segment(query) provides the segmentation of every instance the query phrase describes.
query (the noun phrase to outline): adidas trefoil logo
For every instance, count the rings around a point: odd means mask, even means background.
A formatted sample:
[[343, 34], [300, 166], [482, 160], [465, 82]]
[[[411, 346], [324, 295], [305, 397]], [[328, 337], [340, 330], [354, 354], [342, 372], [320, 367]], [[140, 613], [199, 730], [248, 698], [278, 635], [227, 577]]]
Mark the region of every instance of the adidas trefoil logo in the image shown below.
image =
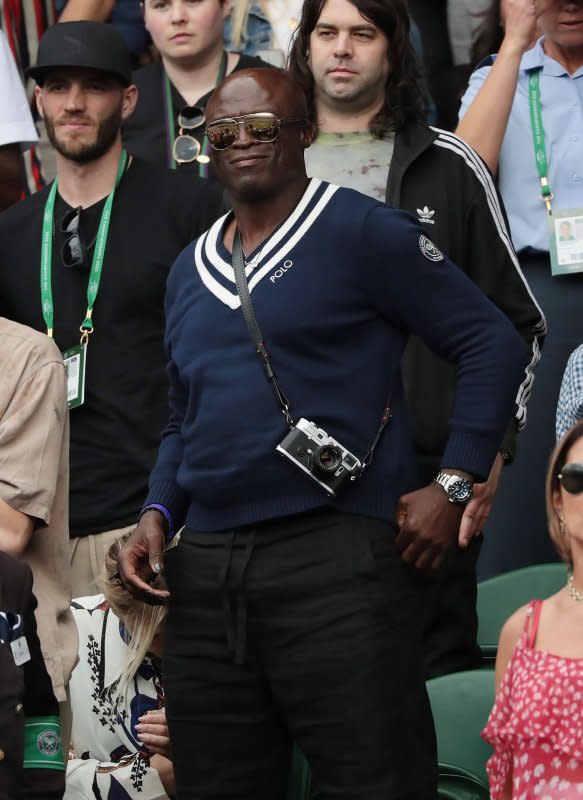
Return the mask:
[[423, 209], [417, 209], [417, 213], [420, 221], [429, 224], [435, 224], [435, 220], [433, 218], [435, 211], [429, 209], [426, 204]]

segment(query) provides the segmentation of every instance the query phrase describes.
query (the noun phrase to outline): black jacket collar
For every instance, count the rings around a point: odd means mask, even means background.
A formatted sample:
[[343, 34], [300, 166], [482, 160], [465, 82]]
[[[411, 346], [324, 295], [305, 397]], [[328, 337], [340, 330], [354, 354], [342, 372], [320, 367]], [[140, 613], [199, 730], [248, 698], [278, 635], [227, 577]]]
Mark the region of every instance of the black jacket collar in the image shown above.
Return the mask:
[[439, 135], [427, 125], [417, 122], [410, 122], [396, 132], [394, 151], [388, 175], [386, 193], [386, 202], [397, 209], [400, 205], [401, 185], [404, 174], [409, 166], [426, 150], [430, 147]]

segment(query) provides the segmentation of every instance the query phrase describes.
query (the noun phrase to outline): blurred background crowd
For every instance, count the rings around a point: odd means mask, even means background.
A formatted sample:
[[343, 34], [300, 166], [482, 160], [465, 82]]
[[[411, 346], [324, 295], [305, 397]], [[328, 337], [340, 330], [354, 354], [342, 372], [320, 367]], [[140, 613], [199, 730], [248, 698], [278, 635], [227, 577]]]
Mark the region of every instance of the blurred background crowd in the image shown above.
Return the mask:
[[[33, 596], [20, 611], [30, 633], [28, 662], [46, 661], [46, 670], [27, 674], [27, 717], [43, 719], [43, 758], [56, 773], [64, 766], [50, 746], [58, 719], [68, 759], [66, 798], [167, 798], [176, 792], [160, 665], [166, 607], [141, 604], [129, 593], [119, 573], [117, 555], [144, 509], [159, 511], [172, 531], [164, 505], [144, 505], [148, 476], [167, 415], [162, 300], [167, 272], [177, 255], [227, 209], [228, 203], [210, 159], [211, 146], [204, 130], [206, 100], [227, 75], [247, 67], [286, 67], [306, 92], [310, 117], [318, 136], [305, 157], [309, 175], [352, 187], [413, 214], [427, 233], [511, 320], [529, 348], [513, 416], [488, 479], [479, 483], [460, 529], [460, 548], [434, 582], [426, 629], [426, 678], [492, 664], [503, 620], [522, 605], [503, 630], [498, 651], [496, 707], [484, 734], [496, 751], [488, 767], [492, 798], [512, 799], [508, 763], [531, 753], [509, 745], [503, 724], [517, 673], [521, 703], [534, 702], [533, 682], [564, 667], [569, 673], [568, 698], [583, 688], [583, 640], [565, 596], [578, 612], [583, 606], [583, 512], [574, 506], [583, 490], [583, 176], [583, 0], [407, 0], [407, 43], [382, 22], [386, 0], [360, 0], [352, 4], [383, 33], [388, 65], [368, 64], [371, 86], [385, 92], [395, 107], [363, 122], [361, 107], [327, 105], [325, 85], [310, 38], [322, 9], [355, 11], [350, 0], [232, 0], [0, 0], [0, 173], [0, 337], [7, 337], [5, 374], [29, 380], [28, 336], [2, 329], [2, 316], [49, 334], [50, 346], [42, 346], [32, 388], [53, 405], [31, 410], [28, 389], [17, 388], [0, 407], [0, 462], [15, 478], [0, 477], [0, 550], [26, 557], [39, 606], [33, 623]], [[126, 46], [111, 50], [99, 32], [86, 38], [99, 57], [87, 68], [112, 74], [124, 90], [124, 105], [102, 146], [117, 148], [108, 172], [79, 188], [56, 133], [50, 103], [72, 87], [45, 81], [59, 58], [49, 51], [51, 30], [59, 23], [85, 20], [114, 26]], [[443, 372], [412, 343], [404, 367], [420, 473], [429, 483], [439, 466], [452, 394], [445, 380], [435, 408], [428, 387]], [[104, 279], [100, 297], [112, 306], [95, 338], [84, 260], [101, 234], [104, 196], [125, 210], [112, 220], [108, 251], [118, 256], [117, 286]], [[82, 347], [91, 341], [85, 402], [85, 362], [73, 394], [71, 425], [58, 405], [65, 384], [55, 365], [80, 334]], [[42, 270], [47, 235], [67, 270], [62, 286], [55, 277], [55, 296], [68, 310], [55, 324]], [[296, 750], [289, 798], [319, 797]], [[538, 630], [566, 664], [539, 667], [529, 662]], [[439, 693], [454, 689], [429, 687], [440, 748], [446, 748]], [[530, 600], [550, 564], [545, 593], [566, 585], [544, 609]], [[479, 763], [477, 797], [487, 796], [484, 752], [473, 749]], [[583, 789], [583, 754], [565, 746], [576, 763], [570, 778]], [[553, 736], [578, 737], [583, 731], [577, 717]], [[62, 786], [47, 781], [44, 798], [62, 798]], [[28, 419], [37, 436], [16, 447]], [[196, 23], [197, 51], [181, 40]], [[73, 604], [69, 608], [69, 588], [58, 576], [71, 569]], [[474, 729], [486, 723], [485, 707], [475, 712]], [[468, 683], [469, 707], [482, 690]], [[0, 776], [0, 800], [33, 795], [3, 792]], [[533, 570], [516, 596], [509, 585], [522, 586], [524, 568]], [[41, 464], [30, 487], [28, 463]], [[6, 620], [7, 640], [21, 641]], [[39, 61], [39, 43], [45, 34], [46, 52]], [[25, 757], [31, 783], [36, 765]], [[28, 572], [17, 579], [30, 590]], [[30, 299], [33, 284], [43, 303]], [[138, 269], [147, 276], [133, 286]], [[487, 689], [487, 711], [495, 699]]]

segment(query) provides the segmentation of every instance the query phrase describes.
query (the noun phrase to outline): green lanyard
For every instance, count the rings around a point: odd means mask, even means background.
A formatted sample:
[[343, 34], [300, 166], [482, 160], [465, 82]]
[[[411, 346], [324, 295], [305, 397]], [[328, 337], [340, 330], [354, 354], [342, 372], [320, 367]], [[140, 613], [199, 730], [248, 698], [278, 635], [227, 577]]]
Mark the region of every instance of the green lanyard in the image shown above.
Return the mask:
[[552, 214], [551, 203], [554, 196], [550, 188], [548, 180], [548, 165], [545, 136], [542, 114], [542, 109], [540, 93], [540, 70], [536, 69], [529, 74], [529, 103], [531, 124], [535, 153], [535, 160], [541, 186], [541, 200], [545, 203], [548, 213]]
[[[81, 344], [87, 344], [90, 335], [93, 331], [92, 314], [99, 288], [109, 228], [112, 207], [115, 191], [125, 170], [127, 162], [127, 153], [123, 149], [118, 164], [115, 186], [107, 198], [102, 213], [97, 235], [87, 290], [87, 307], [85, 318], [80, 326], [81, 338]], [[47, 335], [52, 338], [54, 326], [54, 311], [51, 276], [52, 268], [52, 252], [54, 219], [54, 208], [58, 181], [55, 179], [46, 203], [43, 217], [40, 274], [40, 285], [43, 317], [47, 328]]]
[[[173, 144], [176, 137], [175, 121], [175, 117], [172, 98], [171, 84], [167, 74], [164, 69], [163, 75], [164, 99], [165, 110], [169, 165], [170, 169], [176, 169], [177, 165], [172, 153]], [[215, 88], [224, 80], [227, 70], [227, 54], [224, 50], [215, 81]], [[198, 163], [198, 170], [200, 178], [208, 178], [208, 161]], [[200, 155], [208, 157], [210, 149], [207, 137], [205, 132], [202, 143]]]

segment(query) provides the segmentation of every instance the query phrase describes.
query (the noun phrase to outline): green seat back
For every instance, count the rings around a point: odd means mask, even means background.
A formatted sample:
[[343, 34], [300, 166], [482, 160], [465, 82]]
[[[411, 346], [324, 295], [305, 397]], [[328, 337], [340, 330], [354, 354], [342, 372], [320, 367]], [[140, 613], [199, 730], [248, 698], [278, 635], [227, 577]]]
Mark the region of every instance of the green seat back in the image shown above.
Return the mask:
[[296, 745], [294, 745], [291, 759], [290, 774], [288, 785], [287, 800], [309, 800], [311, 783], [309, 766], [305, 758]]
[[475, 781], [479, 787], [488, 788], [485, 764], [492, 752], [492, 748], [480, 738], [480, 733], [485, 725], [494, 701], [494, 674], [490, 669], [486, 669], [450, 674], [427, 681], [427, 687], [435, 725], [440, 771], [444, 776], [452, 772]]
[[490, 792], [486, 785], [482, 782], [460, 770], [457, 770], [446, 765], [440, 764], [439, 769], [438, 796], [439, 800], [490, 800]]
[[543, 599], [553, 594], [565, 585], [567, 576], [565, 563], [551, 563], [531, 566], [505, 573], [486, 580], [479, 583], [477, 589], [478, 643], [486, 661], [491, 662], [495, 660], [500, 631], [505, 621], [519, 608], [534, 598]]
[[[488, 800], [489, 794], [485, 768], [485, 763], [492, 750], [480, 737], [480, 732], [485, 724], [494, 700], [494, 677], [491, 670], [477, 670], [438, 677], [426, 682], [436, 728], [439, 768], [439, 800]], [[311, 783], [309, 766], [300, 750], [294, 745], [292, 758], [287, 800], [309, 800], [311, 793]]]

